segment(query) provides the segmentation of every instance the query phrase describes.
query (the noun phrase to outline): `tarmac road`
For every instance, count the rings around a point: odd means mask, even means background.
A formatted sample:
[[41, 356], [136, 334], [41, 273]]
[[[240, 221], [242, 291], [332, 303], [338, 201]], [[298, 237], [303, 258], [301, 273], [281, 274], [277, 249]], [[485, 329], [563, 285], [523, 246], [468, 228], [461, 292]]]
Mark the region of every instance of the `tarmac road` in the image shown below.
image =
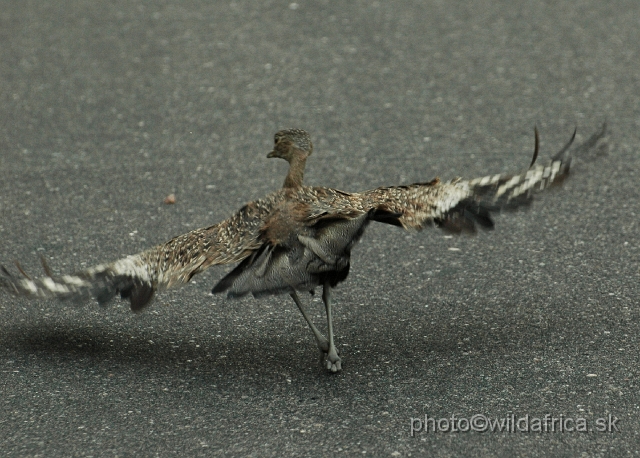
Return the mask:
[[[608, 156], [591, 163], [576, 158], [571, 177], [560, 190], [542, 195], [529, 211], [497, 216], [494, 232], [453, 239], [435, 229], [412, 235], [392, 227], [372, 226], [354, 252], [351, 277], [336, 290], [334, 320], [344, 371], [331, 376], [320, 367], [311, 333], [289, 297], [231, 300], [207, 294], [226, 269], [213, 268], [182, 289], [161, 293], [148, 311], [134, 316], [122, 300], [109, 307], [0, 297], [0, 449], [2, 456], [623, 456], [639, 454], [639, 256], [640, 4], [636, 1], [521, 1], [281, 2], [133, 1], [66, 1], [30, 2], [1, 0], [0, 9], [0, 261], [8, 266], [17, 258], [29, 273], [40, 272], [38, 255], [45, 255], [55, 272], [70, 272], [141, 250], [185, 231], [221, 221], [245, 203], [281, 186], [287, 164], [265, 158], [276, 130], [287, 127], [307, 128], [315, 143], [305, 182], [354, 191], [385, 185], [521, 170], [529, 165], [535, 124], [541, 132], [541, 162], [563, 145], [576, 127], [582, 141], [606, 120], [609, 125]], [[415, 432], [419, 419], [527, 418], [532, 425], [547, 414], [558, 421], [545, 432]], [[559, 432], [559, 420], [584, 418], [592, 432]], [[321, 301], [314, 297], [314, 315], [321, 324]], [[163, 205], [163, 198], [174, 192], [176, 205]], [[599, 417], [612, 432], [595, 431]]]

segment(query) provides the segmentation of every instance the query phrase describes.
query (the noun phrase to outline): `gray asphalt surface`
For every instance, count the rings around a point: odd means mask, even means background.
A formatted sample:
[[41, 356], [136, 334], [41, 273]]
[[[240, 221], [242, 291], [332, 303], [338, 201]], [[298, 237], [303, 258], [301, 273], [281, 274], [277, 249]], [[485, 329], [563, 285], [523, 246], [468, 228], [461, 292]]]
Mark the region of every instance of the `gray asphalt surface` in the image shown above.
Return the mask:
[[[353, 257], [351, 277], [335, 291], [335, 326], [345, 371], [332, 376], [320, 368], [312, 335], [289, 297], [230, 301], [207, 293], [227, 269], [213, 268], [182, 289], [161, 293], [148, 311], [134, 316], [122, 300], [107, 308], [0, 296], [0, 451], [3, 456], [579, 456], [623, 456], [639, 454], [639, 282], [640, 4], [634, 0], [424, 2], [234, 1], [66, 1], [30, 2], [2, 0], [0, 10], [0, 262], [10, 266], [15, 258], [31, 273], [41, 272], [37, 255], [43, 254], [56, 272], [69, 272], [139, 251], [181, 233], [222, 220], [244, 204], [281, 186], [287, 164], [265, 158], [276, 130], [287, 127], [307, 128], [315, 143], [305, 182], [354, 191], [385, 185], [521, 170], [529, 164], [536, 123], [541, 135], [541, 162], [563, 145], [577, 125], [582, 141], [606, 119], [610, 127], [608, 157], [591, 163], [577, 160], [563, 189], [543, 195], [529, 211], [498, 216], [495, 232], [451, 239], [435, 229], [412, 235], [393, 227], [371, 226]], [[598, 417], [616, 416], [618, 432], [410, 433], [410, 421], [425, 415], [435, 419], [454, 416], [585, 418], [593, 428]], [[321, 322], [321, 302], [314, 298], [314, 316]], [[161, 203], [174, 192], [176, 205]]]

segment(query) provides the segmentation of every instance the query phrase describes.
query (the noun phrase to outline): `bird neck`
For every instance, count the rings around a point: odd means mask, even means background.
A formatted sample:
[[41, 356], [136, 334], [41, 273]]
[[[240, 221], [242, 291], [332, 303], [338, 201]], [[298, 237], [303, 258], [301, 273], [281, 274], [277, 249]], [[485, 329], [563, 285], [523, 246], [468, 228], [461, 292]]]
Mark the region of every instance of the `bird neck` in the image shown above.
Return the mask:
[[283, 186], [285, 188], [297, 188], [302, 186], [305, 167], [307, 156], [300, 154], [301, 155], [295, 154], [292, 158], [290, 162], [290, 167]]

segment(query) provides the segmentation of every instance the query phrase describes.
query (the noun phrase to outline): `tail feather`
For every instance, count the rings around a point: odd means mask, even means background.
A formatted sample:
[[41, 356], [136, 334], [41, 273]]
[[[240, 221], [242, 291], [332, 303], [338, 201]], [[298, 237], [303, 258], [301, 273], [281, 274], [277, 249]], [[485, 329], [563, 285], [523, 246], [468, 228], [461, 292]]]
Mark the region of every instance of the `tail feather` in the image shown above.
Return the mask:
[[350, 268], [349, 262], [351, 250], [363, 234], [370, 218], [367, 212], [355, 218], [342, 218], [331, 220], [320, 220], [280, 246], [275, 247], [266, 243], [253, 255], [247, 258], [213, 287], [212, 294], [228, 291], [228, 297], [241, 297], [251, 292], [255, 297], [297, 291], [310, 291], [328, 281], [333, 286], [346, 279]]

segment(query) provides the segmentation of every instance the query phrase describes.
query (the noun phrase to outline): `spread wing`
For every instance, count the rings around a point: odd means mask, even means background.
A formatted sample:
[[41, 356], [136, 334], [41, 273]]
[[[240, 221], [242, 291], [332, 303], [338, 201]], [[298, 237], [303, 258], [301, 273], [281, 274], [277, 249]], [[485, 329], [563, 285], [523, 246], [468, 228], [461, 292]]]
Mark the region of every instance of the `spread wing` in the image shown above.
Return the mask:
[[142, 252], [113, 262], [96, 266], [71, 275], [54, 275], [43, 262], [47, 276], [33, 280], [18, 266], [22, 276], [13, 275], [3, 265], [0, 274], [0, 287], [16, 295], [37, 298], [51, 298], [80, 300], [93, 297], [101, 304], [108, 302], [117, 294], [130, 300], [132, 310], [139, 311], [148, 304], [156, 290], [178, 286], [187, 283], [193, 276], [214, 265], [240, 262], [263, 244], [259, 240], [262, 222], [273, 206], [282, 197], [282, 193], [274, 193], [266, 198], [248, 204], [230, 218], [210, 227], [194, 230]]
[[409, 230], [419, 230], [431, 224], [454, 233], [467, 232], [474, 233], [477, 227], [488, 229], [495, 227], [491, 214], [503, 211], [514, 210], [530, 204], [537, 193], [560, 183], [568, 176], [573, 155], [590, 153], [606, 133], [606, 124], [595, 133], [585, 142], [572, 148], [575, 133], [569, 142], [545, 165], [532, 166], [526, 171], [519, 174], [497, 174], [469, 180], [457, 179], [446, 182], [437, 179], [427, 183], [421, 183], [403, 186], [380, 188], [359, 194], [359, 206], [364, 210], [373, 210], [372, 220], [399, 226]]

